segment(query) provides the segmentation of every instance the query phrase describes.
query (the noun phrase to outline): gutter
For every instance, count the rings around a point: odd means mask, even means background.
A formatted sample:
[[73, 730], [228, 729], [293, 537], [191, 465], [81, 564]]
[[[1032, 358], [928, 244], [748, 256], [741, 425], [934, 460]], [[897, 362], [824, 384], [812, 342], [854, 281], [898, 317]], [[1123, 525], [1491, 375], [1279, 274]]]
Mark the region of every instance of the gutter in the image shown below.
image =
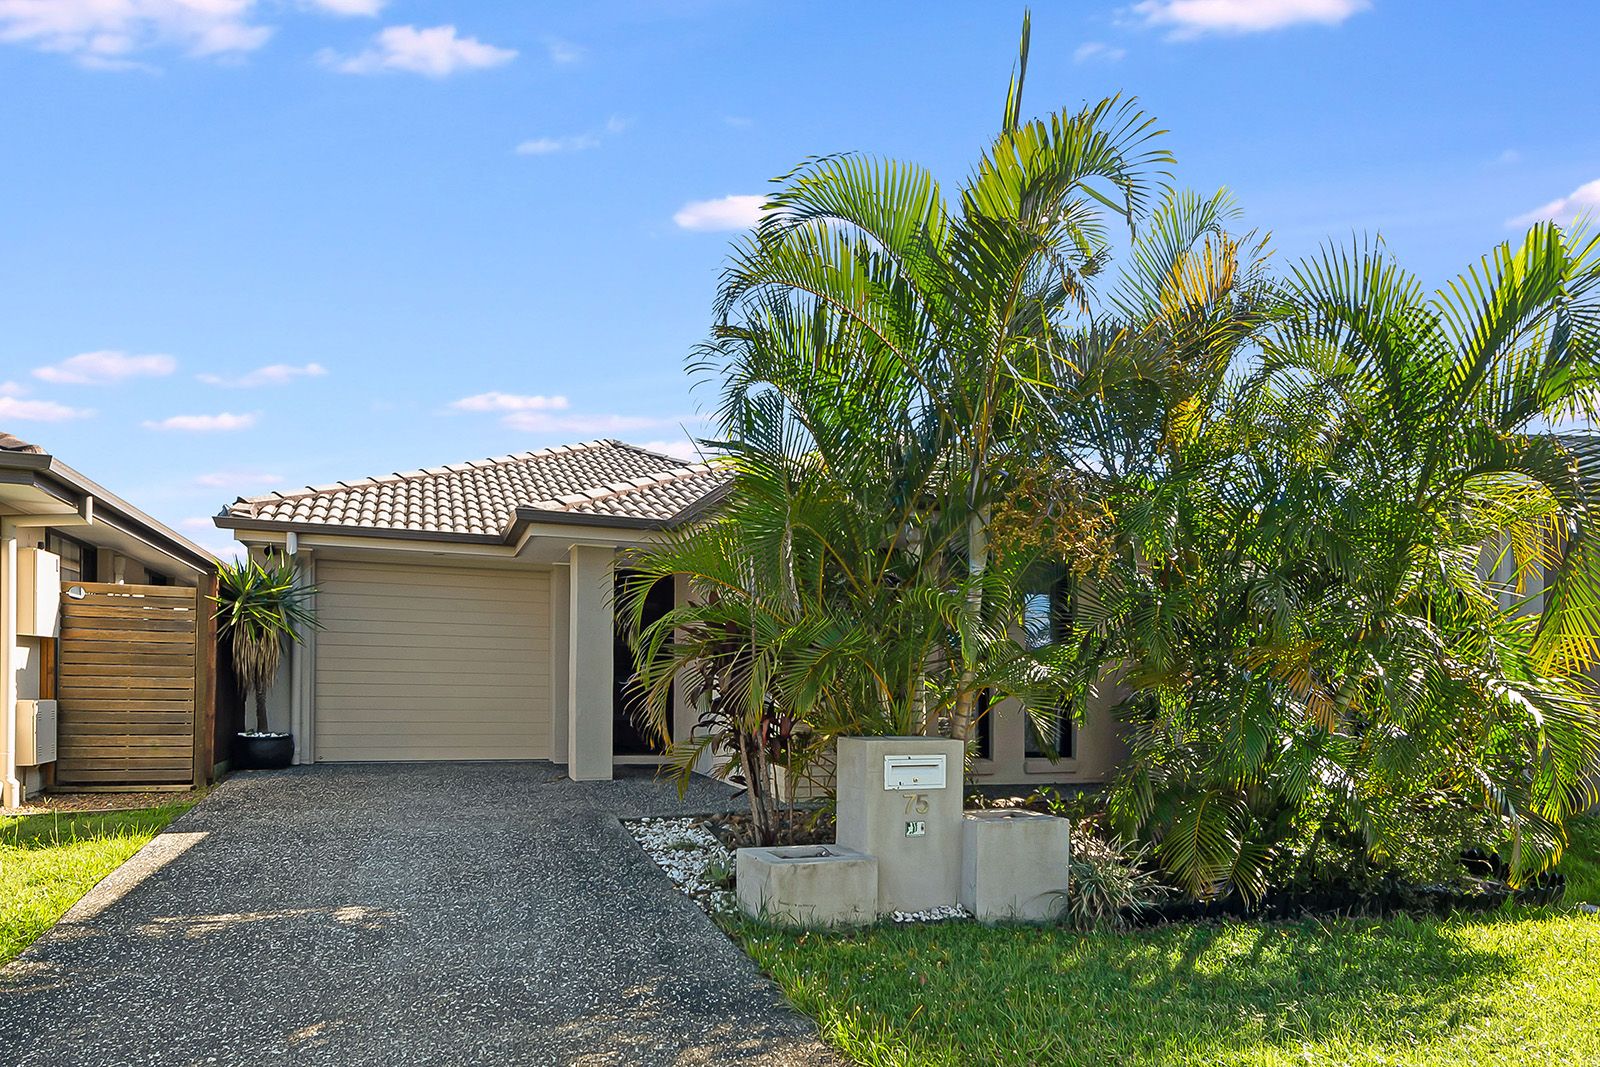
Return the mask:
[[726, 497], [732, 485], [725, 485], [714, 490], [667, 519], [554, 510], [528, 506], [516, 507], [512, 521], [501, 534], [483, 534], [281, 520], [264, 520], [222, 512], [213, 517], [214, 526], [227, 531], [269, 531], [290, 534], [315, 534], [492, 546], [513, 544], [529, 526], [542, 524], [607, 529], [649, 531], [669, 529], [694, 519], [711, 510]]
[[234, 515], [224, 512], [213, 517], [213, 522], [218, 528], [231, 531], [246, 530], [278, 531], [289, 533], [320, 533], [334, 535], [489, 545], [507, 544], [509, 536], [501, 534], [478, 534], [336, 524], [299, 522], [284, 520], [263, 520]]
[[[177, 562], [199, 573], [209, 573], [218, 562], [212, 554], [49, 454], [0, 451], [0, 469], [34, 473], [33, 485], [84, 511], [84, 500], [94, 500], [98, 521], [115, 518], [106, 524], [150, 544]], [[64, 496], [55, 487], [61, 486], [78, 498]]]

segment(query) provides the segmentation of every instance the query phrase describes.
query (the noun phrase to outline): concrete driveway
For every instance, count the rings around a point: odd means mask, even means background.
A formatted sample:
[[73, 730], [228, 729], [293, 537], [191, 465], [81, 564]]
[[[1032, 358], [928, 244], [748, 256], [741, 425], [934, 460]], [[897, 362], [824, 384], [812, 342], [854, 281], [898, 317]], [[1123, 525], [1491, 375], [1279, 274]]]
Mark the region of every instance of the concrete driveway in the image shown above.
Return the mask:
[[720, 785], [700, 781], [682, 806], [672, 788], [643, 777], [579, 785], [546, 763], [329, 766], [235, 776], [87, 897], [56, 928], [0, 974], [0, 1046], [6, 1063], [27, 1065], [198, 1064], [834, 1064], [813, 1028], [716, 928], [668, 883], [618, 822], [619, 817], [710, 811], [728, 804]]

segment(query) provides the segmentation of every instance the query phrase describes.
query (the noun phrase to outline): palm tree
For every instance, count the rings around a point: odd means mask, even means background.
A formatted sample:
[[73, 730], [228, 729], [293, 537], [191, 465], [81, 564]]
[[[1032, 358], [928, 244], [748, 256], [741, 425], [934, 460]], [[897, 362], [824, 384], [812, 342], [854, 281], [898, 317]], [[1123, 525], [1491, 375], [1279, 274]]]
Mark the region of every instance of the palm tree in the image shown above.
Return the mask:
[[286, 560], [266, 566], [252, 559], [219, 564], [217, 602], [218, 637], [228, 639], [235, 671], [240, 684], [255, 697], [254, 733], [266, 731], [265, 694], [278, 673], [285, 642], [300, 640], [302, 633], [316, 622], [307, 601], [316, 590], [300, 583], [293, 562]]
[[[916, 511], [885, 463], [868, 470], [868, 456], [898, 452], [873, 435], [853, 434], [857, 448], [826, 432], [817, 448], [770, 404], [753, 406], [729, 462], [736, 485], [717, 518], [665, 536], [629, 559], [634, 576], [621, 601], [641, 663], [634, 683], [644, 696], [652, 731], [665, 743], [674, 687], [680, 687], [702, 710], [698, 735], [672, 744], [669, 758], [683, 782], [708, 750], [728, 755], [716, 772], [746, 782], [757, 839], [766, 843], [780, 835], [785, 824], [769, 787], [774, 763], [798, 769], [842, 735], [914, 734], [927, 728], [931, 707], [948, 705], [951, 673], [935, 668], [951, 661], [949, 643], [966, 610], [963, 588], [948, 582], [948, 568], [932, 566], [903, 535]], [[1003, 624], [967, 637], [978, 683], [1052, 709], [1061, 693], [1082, 688], [1082, 658], [1059, 646], [1035, 647]], [[1023, 613], [1025, 558], [1011, 552], [984, 575], [986, 612], [1001, 620], [1020, 621]], [[646, 591], [667, 578], [686, 578], [690, 597], [649, 626], [645, 624]], [[843, 483], [838, 475], [846, 462], [858, 477]]]
[[[1254, 333], [1261, 350], [1253, 370], [1192, 408], [1189, 431], [1123, 526], [1141, 565], [1128, 573], [1124, 637], [1135, 695], [1128, 709], [1132, 755], [1112, 802], [1125, 827], [1156, 844], [1156, 857], [1193, 893], [1261, 894], [1271, 879], [1360, 876], [1353, 868], [1415, 871], [1447, 863], [1462, 844], [1505, 846], [1516, 878], [1526, 877], [1559, 858], [1566, 815], [1593, 802], [1600, 729], [1585, 668], [1596, 661], [1600, 581], [1584, 483], [1556, 440], [1543, 431], [1550, 419], [1594, 409], [1600, 273], [1596, 242], [1541, 224], [1517, 248], [1505, 243], [1446, 289], [1430, 295], [1376, 246], [1328, 252], [1292, 271], [1282, 313]], [[1513, 580], [1504, 588], [1485, 577], [1484, 555], [1509, 559]], [[1542, 603], [1531, 595], [1533, 576], [1544, 575]]]
[[[1110, 258], [1110, 220], [1132, 225], [1142, 216], [1171, 156], [1155, 144], [1160, 130], [1132, 101], [1115, 97], [1024, 123], [1020, 115], [1031, 33], [1025, 17], [1018, 63], [1008, 88], [1000, 132], [951, 202], [930, 172], [918, 165], [851, 155], [813, 159], [781, 179], [758, 232], [736, 245], [720, 291], [715, 336], [701, 351], [697, 367], [720, 380], [720, 447], [749, 460], [753, 445], [743, 437], [753, 408], [771, 406], [791, 429], [784, 448], [809, 458], [808, 476], [830, 479], [840, 494], [884, 499], [871, 539], [880, 577], [908, 564], [923, 595], [940, 600], [933, 650], [898, 692], [926, 709], [919, 726], [968, 738], [987, 679], [984, 660], [1009, 622], [995, 598], [990, 528], [997, 508], [1031, 475], [1051, 468], [1066, 406], [1056, 394], [1063, 380], [1081, 378], [1063, 349], [1063, 337], [1091, 307], [1092, 281]], [[961, 607], [950, 614], [946, 598], [953, 591]]]

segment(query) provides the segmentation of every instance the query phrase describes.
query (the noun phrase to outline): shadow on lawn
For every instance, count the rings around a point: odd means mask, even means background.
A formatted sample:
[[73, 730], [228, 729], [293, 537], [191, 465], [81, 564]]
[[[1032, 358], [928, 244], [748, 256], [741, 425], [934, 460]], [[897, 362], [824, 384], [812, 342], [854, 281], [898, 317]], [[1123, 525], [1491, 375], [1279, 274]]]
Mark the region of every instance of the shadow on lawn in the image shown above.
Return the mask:
[[[1203, 1056], [1251, 1047], [1331, 1043], [1392, 1047], [1442, 1040], [1491, 1011], [1484, 993], [1518, 969], [1510, 954], [1473, 945], [1467, 930], [1509, 919], [1479, 916], [1447, 920], [1392, 918], [1380, 921], [1202, 924], [1130, 934], [1091, 936], [1079, 952], [1063, 946], [1109, 998], [1096, 997], [1105, 1026], [1088, 1016], [1081, 1021], [1109, 1047], [1146, 1051], [1173, 1045]], [[1107, 1002], [1120, 977], [1123, 997], [1136, 1005], [1136, 1016]]]
[[1415, 920], [1399, 917], [1378, 921], [1198, 924], [1155, 928], [1120, 934], [958, 925], [925, 928], [885, 927], [838, 937], [741, 929], [751, 954], [842, 1044], [853, 1045], [852, 1033], [911, 1062], [966, 1063], [977, 1057], [1008, 1063], [1112, 1063], [1127, 1064], [1235, 1062], [1270, 1050], [1300, 1054], [1307, 1045], [1331, 1046], [1358, 1059], [1358, 1050], [1386, 1050], [1391, 1056], [1418, 1044], [1445, 1044], [1492, 1013], [1491, 996], [1519, 966], [1511, 954], [1485, 947], [1472, 930], [1511, 919], [1496, 917]]

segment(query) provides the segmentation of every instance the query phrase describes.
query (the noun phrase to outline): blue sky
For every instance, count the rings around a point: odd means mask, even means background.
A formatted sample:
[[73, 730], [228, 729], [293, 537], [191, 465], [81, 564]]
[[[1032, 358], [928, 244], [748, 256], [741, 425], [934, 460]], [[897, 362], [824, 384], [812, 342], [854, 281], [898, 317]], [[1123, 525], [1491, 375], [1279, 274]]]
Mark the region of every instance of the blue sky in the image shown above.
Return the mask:
[[[920, 160], [950, 182], [960, 179], [997, 122], [1023, 5], [959, 2], [757, 4], [732, 0], [597, 0], [569, 5], [418, 0], [0, 0], [0, 428], [36, 442], [209, 546], [226, 544], [207, 517], [235, 496], [607, 436], [678, 448], [698, 409], [682, 366], [703, 332], [726, 244], [770, 179], [809, 154], [853, 149]], [[1168, 130], [1182, 185], [1233, 189], [1251, 225], [1273, 231], [1281, 261], [1354, 233], [1378, 233], [1425, 280], [1438, 283], [1516, 229], [1513, 219], [1600, 206], [1600, 139], [1593, 124], [1600, 4], [1476, 0], [1079, 0], [1036, 4], [1027, 111], [1039, 113], [1122, 90], [1137, 96]]]

